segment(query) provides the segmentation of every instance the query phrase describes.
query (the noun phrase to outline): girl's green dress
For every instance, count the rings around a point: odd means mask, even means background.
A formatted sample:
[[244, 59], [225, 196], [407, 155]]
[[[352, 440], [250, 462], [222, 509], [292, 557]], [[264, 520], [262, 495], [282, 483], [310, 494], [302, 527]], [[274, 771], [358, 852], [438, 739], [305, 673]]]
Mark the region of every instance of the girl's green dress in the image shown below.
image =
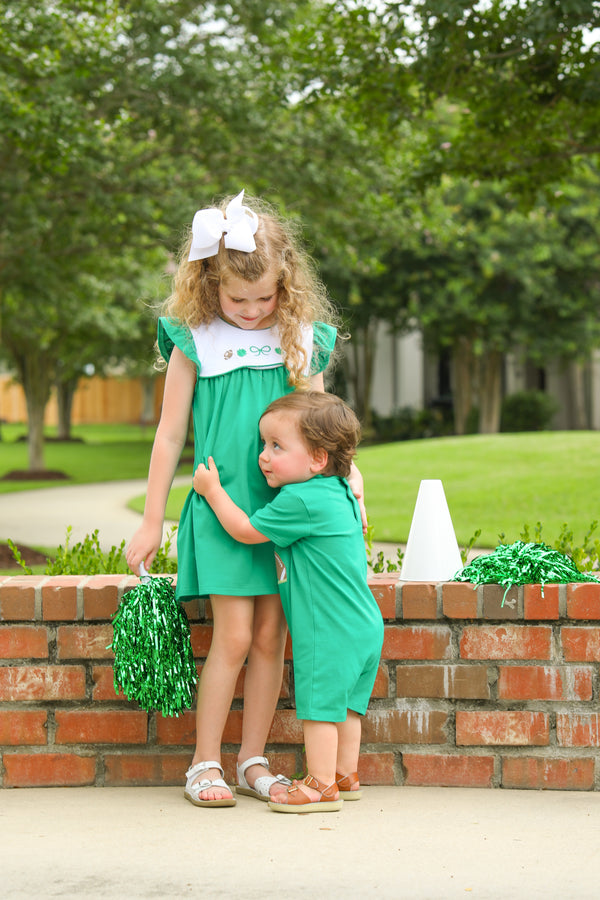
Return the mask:
[[[222, 485], [234, 501], [249, 515], [272, 500], [277, 492], [268, 486], [258, 466], [260, 449], [259, 418], [271, 401], [291, 391], [283, 362], [277, 326], [256, 331], [245, 331], [218, 319], [192, 330], [175, 320], [160, 318], [158, 326], [158, 341], [161, 354], [168, 361], [175, 345], [196, 365], [197, 377], [192, 406], [194, 433], [194, 469], [212, 455], [218, 468]], [[182, 510], [177, 535], [178, 565], [176, 596], [183, 601], [211, 595], [250, 596], [279, 593], [272, 543], [248, 545], [237, 542], [225, 532], [205, 499], [191, 489]], [[312, 328], [303, 329], [303, 344], [311, 365], [306, 374], [316, 374], [325, 370], [335, 343], [336, 331], [330, 326], [316, 322]]]

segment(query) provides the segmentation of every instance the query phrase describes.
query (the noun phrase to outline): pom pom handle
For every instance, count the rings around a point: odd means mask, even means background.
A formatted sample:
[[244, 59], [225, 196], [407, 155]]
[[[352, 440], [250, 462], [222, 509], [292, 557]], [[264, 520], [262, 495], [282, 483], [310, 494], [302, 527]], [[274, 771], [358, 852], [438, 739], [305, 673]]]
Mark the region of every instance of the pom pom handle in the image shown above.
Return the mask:
[[145, 580], [150, 580], [151, 578], [150, 574], [148, 572], [145, 567], [144, 562], [142, 561], [139, 566], [139, 575], [140, 579]]

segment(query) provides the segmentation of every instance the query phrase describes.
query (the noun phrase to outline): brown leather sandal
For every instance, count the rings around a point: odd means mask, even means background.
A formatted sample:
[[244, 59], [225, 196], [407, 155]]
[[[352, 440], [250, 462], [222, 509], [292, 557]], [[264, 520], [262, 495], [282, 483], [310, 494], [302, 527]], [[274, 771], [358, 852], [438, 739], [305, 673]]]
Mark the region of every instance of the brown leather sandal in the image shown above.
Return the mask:
[[344, 800], [359, 800], [362, 796], [362, 792], [357, 772], [356, 772], [343, 776], [336, 772], [336, 783], [339, 789], [340, 798]]
[[[269, 808], [274, 811], [287, 813], [324, 812], [339, 811], [344, 803], [339, 794], [338, 786], [336, 782], [326, 786], [317, 779], [309, 774], [301, 781], [294, 780], [293, 785], [287, 789], [287, 802], [283, 803], [272, 801], [268, 802]], [[311, 801], [301, 788], [303, 784], [319, 792], [321, 796], [318, 801]]]

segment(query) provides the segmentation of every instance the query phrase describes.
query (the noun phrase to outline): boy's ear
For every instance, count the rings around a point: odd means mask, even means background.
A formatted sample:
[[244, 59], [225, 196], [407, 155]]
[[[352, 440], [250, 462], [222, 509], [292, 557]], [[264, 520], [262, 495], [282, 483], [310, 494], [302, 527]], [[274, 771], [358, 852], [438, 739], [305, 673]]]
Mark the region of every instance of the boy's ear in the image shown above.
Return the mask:
[[312, 452], [313, 462], [310, 467], [311, 471], [316, 475], [325, 469], [328, 463], [328, 452], [323, 448], [318, 448]]

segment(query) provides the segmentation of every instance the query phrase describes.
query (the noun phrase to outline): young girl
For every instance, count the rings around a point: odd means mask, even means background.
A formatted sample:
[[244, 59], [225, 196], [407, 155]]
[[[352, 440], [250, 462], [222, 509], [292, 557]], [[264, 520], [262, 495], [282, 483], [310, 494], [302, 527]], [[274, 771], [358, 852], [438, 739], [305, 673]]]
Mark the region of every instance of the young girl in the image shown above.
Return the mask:
[[[259, 452], [258, 419], [266, 404], [306, 383], [322, 392], [324, 371], [336, 340], [329, 304], [307, 256], [300, 249], [291, 227], [269, 211], [256, 211], [243, 204], [243, 192], [219, 208], [198, 210], [193, 220], [192, 233], [185, 243], [165, 317], [159, 320], [158, 346], [168, 363], [162, 410], [151, 458], [143, 522], [129, 544], [126, 561], [136, 574], [142, 561], [148, 569], [161, 543], [166, 502], [193, 413], [196, 464], [215, 452], [221, 461], [223, 483], [241, 508], [252, 512], [274, 496], [255, 463]], [[197, 692], [196, 746], [185, 789], [185, 797], [197, 806], [234, 806], [234, 796], [222, 777], [221, 742], [238, 675], [247, 658], [242, 736], [237, 769], [238, 791], [265, 800], [281, 797], [289, 780], [271, 775], [263, 752], [281, 687], [286, 630], [271, 547], [240, 545], [223, 530], [207, 503], [191, 490], [179, 521], [177, 594], [180, 600], [211, 596], [214, 633]], [[361, 495], [361, 478], [356, 474], [355, 490]]]
[[366, 581], [367, 567], [359, 507], [347, 481], [360, 430], [355, 414], [338, 398], [325, 393], [299, 392], [281, 397], [269, 405], [259, 423], [264, 446], [258, 461], [269, 486], [282, 489], [273, 501], [249, 516], [236, 505], [221, 485], [214, 461], [199, 465], [193, 480], [195, 490], [204, 495], [227, 531], [238, 540], [254, 546], [272, 540], [275, 546], [282, 602], [292, 638], [297, 717], [303, 721], [308, 776], [287, 789], [287, 795], [273, 799], [268, 806], [279, 812], [321, 812], [338, 810], [343, 799], [359, 799], [360, 789], [357, 772], [361, 735], [361, 716], [366, 711], [378, 668], [383, 638], [383, 618]]

